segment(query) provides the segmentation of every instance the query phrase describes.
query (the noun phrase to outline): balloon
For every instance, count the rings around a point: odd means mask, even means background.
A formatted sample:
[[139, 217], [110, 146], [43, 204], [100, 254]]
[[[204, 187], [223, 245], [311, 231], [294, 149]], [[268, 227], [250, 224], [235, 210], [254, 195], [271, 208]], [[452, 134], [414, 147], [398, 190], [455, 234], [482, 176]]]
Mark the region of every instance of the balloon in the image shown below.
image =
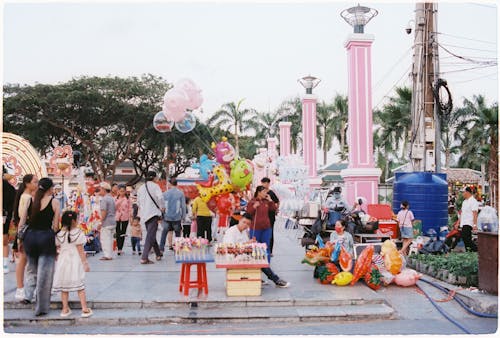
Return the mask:
[[211, 172], [216, 164], [218, 163], [216, 161], [209, 159], [207, 155], [204, 154], [200, 156], [200, 160], [199, 163], [192, 164], [192, 168], [197, 169], [199, 170], [201, 179], [204, 180], [208, 180], [209, 178], [209, 172]]
[[227, 138], [223, 137], [221, 142], [217, 143], [218, 144], [212, 143], [212, 150], [213, 148], [216, 156], [216, 158], [217, 162], [221, 164], [229, 164], [235, 157], [235, 151], [232, 145], [227, 142]]
[[187, 94], [188, 100], [186, 104], [186, 108], [192, 110], [196, 109], [200, 107], [203, 101], [202, 95], [201, 94], [201, 90], [192, 80], [187, 78], [179, 79], [175, 86], [175, 88], [181, 89]]
[[174, 121], [168, 119], [165, 115], [163, 111], [159, 111], [154, 117], [153, 122], [153, 127], [159, 132], [164, 133], [169, 132], [171, 131], [174, 124]]
[[245, 189], [248, 184], [252, 182], [253, 174], [253, 170], [250, 164], [245, 160], [239, 159], [231, 161], [230, 166], [231, 170], [230, 175], [231, 182], [237, 187], [241, 189]]
[[[176, 123], [184, 118], [186, 108], [189, 98], [187, 94], [181, 89], [175, 88], [166, 92], [164, 96], [164, 101], [163, 110], [168, 114], [167, 116], [171, 117]], [[182, 118], [179, 117], [182, 116]]]
[[234, 198], [232, 194], [230, 193], [226, 193], [216, 196], [217, 210], [218, 210], [219, 218], [218, 227], [226, 227], [228, 226], [228, 222], [230, 215], [232, 212], [232, 207], [234, 202]]
[[203, 187], [197, 183], [197, 186], [200, 196], [203, 201], [208, 202], [212, 197], [226, 193], [232, 192], [234, 188], [230, 181], [230, 180], [223, 165], [219, 165], [214, 168], [214, 173], [218, 179], [218, 183], [211, 187]]
[[396, 250], [391, 250], [390, 252], [384, 255], [385, 268], [392, 274], [395, 275], [399, 273], [402, 269], [403, 262], [401, 256], [401, 254]]
[[403, 269], [401, 272], [394, 277], [394, 281], [397, 285], [406, 287], [415, 285], [417, 281], [422, 275], [411, 269]]
[[168, 112], [166, 106], [164, 105], [163, 107], [164, 113], [167, 118], [167, 119], [172, 120], [175, 122], [179, 122], [183, 120], [185, 117], [186, 112], [185, 111], [179, 112]]
[[345, 286], [349, 284], [352, 280], [353, 279], [353, 275], [349, 272], [344, 271], [335, 275], [335, 276], [331, 284], [334, 284], [340, 286]]
[[373, 245], [370, 245], [364, 249], [358, 257], [354, 268], [353, 279], [350, 284], [353, 285], [368, 272], [370, 271], [370, 269], [372, 261], [374, 249]]
[[186, 133], [192, 131], [196, 125], [196, 119], [194, 115], [190, 112], [186, 112], [185, 114], [185, 118], [181, 121], [175, 123], [175, 126], [178, 131], [182, 133]]

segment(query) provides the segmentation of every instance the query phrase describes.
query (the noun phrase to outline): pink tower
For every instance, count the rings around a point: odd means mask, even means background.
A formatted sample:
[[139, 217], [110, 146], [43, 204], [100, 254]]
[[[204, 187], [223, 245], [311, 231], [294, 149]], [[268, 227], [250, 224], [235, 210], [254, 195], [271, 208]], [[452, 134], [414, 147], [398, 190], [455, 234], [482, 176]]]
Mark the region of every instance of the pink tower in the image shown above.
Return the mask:
[[349, 35], [345, 44], [347, 50], [348, 66], [348, 126], [349, 164], [347, 169], [340, 171], [345, 183], [344, 195], [348, 203], [352, 205], [356, 197], [361, 196], [366, 198], [369, 204], [378, 204], [378, 182], [382, 171], [374, 166], [373, 147], [371, 76], [371, 46], [375, 36], [368, 34], [364, 34], [364, 25], [379, 13], [375, 10], [358, 5], [343, 11], [341, 15], [348, 23], [354, 27], [354, 33]]
[[312, 94], [312, 89], [316, 87], [321, 80], [310, 75], [298, 80], [307, 91], [302, 100], [302, 131], [303, 155], [305, 164], [309, 167], [309, 179], [317, 179], [317, 168], [316, 157], [317, 149], [316, 142], [317, 144], [316, 133], [316, 104], [317, 100], [315, 95]]
[[292, 123], [284, 121], [279, 123], [280, 133], [280, 138], [279, 142], [280, 146], [280, 156], [284, 157], [290, 155], [291, 141], [291, 127]]

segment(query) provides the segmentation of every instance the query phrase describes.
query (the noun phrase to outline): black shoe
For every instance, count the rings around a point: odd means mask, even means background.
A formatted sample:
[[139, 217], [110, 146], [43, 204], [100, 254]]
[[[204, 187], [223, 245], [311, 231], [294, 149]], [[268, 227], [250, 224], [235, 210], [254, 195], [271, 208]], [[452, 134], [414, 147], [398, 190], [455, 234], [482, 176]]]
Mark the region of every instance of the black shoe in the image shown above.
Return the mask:
[[290, 283], [280, 279], [279, 280], [275, 282], [276, 286], [276, 287], [285, 288], [289, 287]]
[[20, 303], [25, 304], [31, 304], [31, 301], [27, 299], [24, 299], [20, 301], [22, 302]]
[[171, 247], [170, 245], [169, 250], [172, 251], [174, 250], [172, 245]]

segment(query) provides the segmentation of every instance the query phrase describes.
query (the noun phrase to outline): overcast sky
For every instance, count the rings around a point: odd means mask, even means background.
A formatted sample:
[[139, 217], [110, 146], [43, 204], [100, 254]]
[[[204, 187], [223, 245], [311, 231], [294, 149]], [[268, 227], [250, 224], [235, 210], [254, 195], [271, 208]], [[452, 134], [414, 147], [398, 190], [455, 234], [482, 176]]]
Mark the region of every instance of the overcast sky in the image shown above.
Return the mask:
[[[187, 2], [177, 3], [167, 2], [145, 3], [141, 2], [33, 3], [5, 1], [3, 11], [3, 82], [27, 84], [64, 82], [78, 76], [138, 76], [145, 73], [159, 75], [174, 83], [178, 78], [187, 77], [192, 79], [203, 89], [205, 119], [224, 103], [246, 98], [245, 105], [261, 111], [274, 111], [283, 100], [303, 93], [303, 89], [297, 82], [298, 78], [310, 74], [323, 80], [315, 90], [319, 100], [330, 101], [336, 93], [347, 94], [347, 65], [344, 41], [352, 29], [340, 16], [341, 10], [357, 5], [357, 2], [269, 3]], [[373, 107], [381, 106], [384, 97], [392, 94], [395, 85], [411, 85], [408, 75], [412, 60], [414, 36], [406, 34], [405, 28], [414, 17], [415, 3], [409, 2], [403, 3], [361, 2], [366, 6], [376, 8], [379, 13], [365, 28], [366, 33], [374, 34], [372, 69], [373, 73]], [[456, 55], [479, 60], [489, 60], [497, 57], [498, 8], [494, 2], [461, 3], [456, 2], [439, 2], [439, 42]], [[446, 53], [440, 49], [442, 78], [447, 78], [455, 103], [474, 94], [484, 94], [490, 103], [498, 101], [498, 83], [497, 66], [482, 68]]]

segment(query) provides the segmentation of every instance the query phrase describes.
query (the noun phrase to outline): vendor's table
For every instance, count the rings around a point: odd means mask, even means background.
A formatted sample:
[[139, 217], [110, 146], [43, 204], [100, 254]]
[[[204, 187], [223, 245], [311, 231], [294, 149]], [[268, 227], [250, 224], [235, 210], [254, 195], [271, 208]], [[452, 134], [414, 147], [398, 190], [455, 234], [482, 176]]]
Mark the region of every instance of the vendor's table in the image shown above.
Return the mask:
[[216, 268], [226, 268], [226, 292], [227, 296], [261, 296], [261, 268], [269, 267], [269, 264], [264, 263], [260, 264], [247, 264], [226, 263], [222, 264], [216, 264]]
[[356, 234], [354, 235], [357, 242], [362, 243], [370, 243], [383, 242], [388, 239], [392, 239], [390, 234], [363, 234], [359, 233], [361, 234]]
[[[213, 256], [209, 255], [202, 259], [196, 259], [190, 260], [182, 259], [176, 259], [176, 263], [182, 263], [179, 288], [179, 292], [183, 292], [186, 297], [189, 293], [189, 288], [197, 288], [199, 292], [203, 291], [208, 295], [208, 281], [206, 271], [206, 262], [214, 262]], [[195, 280], [191, 280], [190, 271], [192, 265], [195, 265], [197, 269], [197, 277]]]

